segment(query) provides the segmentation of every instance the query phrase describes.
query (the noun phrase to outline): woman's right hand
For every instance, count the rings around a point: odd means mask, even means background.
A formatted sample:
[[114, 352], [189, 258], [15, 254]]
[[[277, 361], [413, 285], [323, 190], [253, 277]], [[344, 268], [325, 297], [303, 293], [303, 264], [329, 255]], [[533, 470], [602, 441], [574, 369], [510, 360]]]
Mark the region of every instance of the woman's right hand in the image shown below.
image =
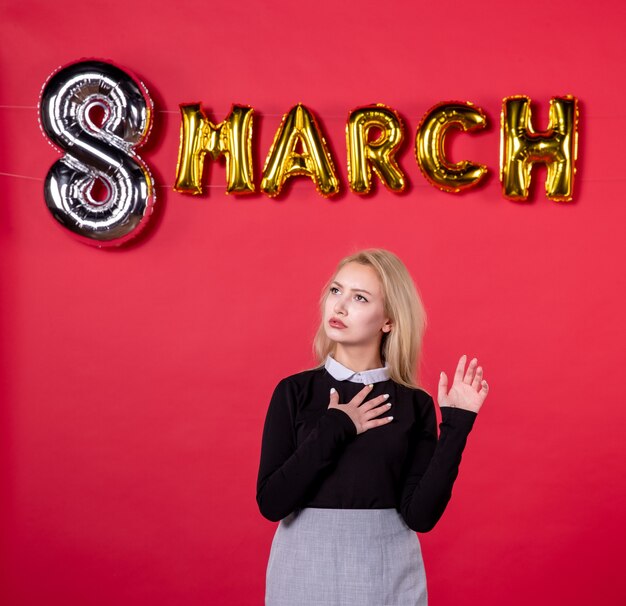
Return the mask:
[[383, 418], [378, 418], [381, 414], [390, 411], [391, 402], [381, 406], [381, 403], [386, 402], [389, 394], [384, 394], [373, 399], [363, 404], [366, 397], [373, 389], [373, 385], [366, 385], [362, 390], [355, 395], [349, 403], [345, 404], [339, 404], [339, 393], [333, 388], [331, 391], [329, 408], [338, 408], [348, 414], [354, 423], [357, 429], [357, 435], [376, 427], [387, 424], [394, 418], [391, 416], [387, 416]]

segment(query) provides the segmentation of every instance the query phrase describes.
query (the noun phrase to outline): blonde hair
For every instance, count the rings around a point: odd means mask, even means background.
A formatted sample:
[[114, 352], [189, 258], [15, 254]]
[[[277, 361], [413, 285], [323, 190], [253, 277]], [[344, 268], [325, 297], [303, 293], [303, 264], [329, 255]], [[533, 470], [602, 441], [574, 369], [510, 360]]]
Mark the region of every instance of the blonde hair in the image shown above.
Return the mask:
[[323, 323], [324, 309], [331, 283], [344, 265], [353, 262], [372, 267], [378, 275], [383, 294], [384, 313], [392, 322], [391, 332], [381, 334], [380, 355], [383, 364], [388, 364], [390, 378], [400, 384], [413, 388], [421, 387], [419, 365], [422, 348], [422, 342], [427, 323], [426, 313], [417, 288], [406, 266], [395, 254], [387, 250], [374, 248], [359, 251], [349, 255], [340, 260], [333, 275], [325, 284], [320, 297], [321, 320], [313, 341], [313, 353], [318, 362], [317, 369], [324, 365], [327, 355], [335, 353], [336, 345], [326, 334]]

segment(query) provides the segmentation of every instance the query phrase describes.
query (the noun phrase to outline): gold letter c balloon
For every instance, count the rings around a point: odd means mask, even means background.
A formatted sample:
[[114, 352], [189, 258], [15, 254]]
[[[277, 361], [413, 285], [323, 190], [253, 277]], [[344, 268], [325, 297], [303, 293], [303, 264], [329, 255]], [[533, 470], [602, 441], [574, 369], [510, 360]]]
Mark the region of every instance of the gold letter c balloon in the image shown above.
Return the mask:
[[422, 120], [418, 128], [416, 137], [415, 152], [419, 167], [428, 181], [436, 187], [447, 192], [457, 193], [477, 185], [487, 172], [487, 167], [481, 164], [477, 164], [464, 160], [457, 163], [451, 163], [446, 159], [444, 151], [444, 142], [446, 134], [451, 127], [459, 128], [466, 132], [472, 132], [486, 127], [486, 116], [481, 109], [468, 102], [444, 102], [435, 106], [428, 111]]

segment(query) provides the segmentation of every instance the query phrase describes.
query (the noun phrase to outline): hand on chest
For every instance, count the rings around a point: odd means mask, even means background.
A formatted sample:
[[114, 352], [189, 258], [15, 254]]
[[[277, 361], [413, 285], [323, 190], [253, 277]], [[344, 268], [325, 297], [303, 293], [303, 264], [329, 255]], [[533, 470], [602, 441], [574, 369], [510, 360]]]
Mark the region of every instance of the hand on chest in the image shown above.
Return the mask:
[[[389, 410], [384, 404], [372, 410], [380, 410], [381, 417], [388, 414], [393, 415], [393, 420], [380, 426], [371, 428], [355, 437], [346, 444], [340, 458], [342, 463], [349, 463], [365, 469], [371, 466], [379, 466], [386, 463], [394, 465], [405, 459], [409, 446], [410, 438], [414, 433], [419, 419], [416, 420], [413, 402], [401, 393], [389, 382], [377, 384], [365, 403], [383, 393], [390, 393], [389, 401], [393, 404]], [[317, 426], [320, 417], [326, 412], [328, 406], [323, 394], [313, 395], [301, 400], [295, 418], [295, 429], [297, 444], [301, 444]], [[362, 388], [362, 384], [345, 382], [337, 386], [342, 404], [347, 403]]]

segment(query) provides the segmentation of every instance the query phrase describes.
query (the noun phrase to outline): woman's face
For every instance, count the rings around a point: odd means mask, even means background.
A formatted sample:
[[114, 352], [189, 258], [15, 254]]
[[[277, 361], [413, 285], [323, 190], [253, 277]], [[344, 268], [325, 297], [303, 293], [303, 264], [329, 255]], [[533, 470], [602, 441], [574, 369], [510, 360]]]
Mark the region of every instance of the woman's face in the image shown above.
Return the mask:
[[[382, 337], [382, 331], [388, 332], [391, 326], [389, 319], [384, 314], [382, 289], [377, 275], [374, 269], [367, 265], [352, 262], [343, 266], [335, 277], [329, 288], [324, 309], [324, 326], [327, 336], [333, 341], [347, 345], [377, 345]], [[336, 326], [331, 322], [332, 318], [337, 318], [345, 327]]]

